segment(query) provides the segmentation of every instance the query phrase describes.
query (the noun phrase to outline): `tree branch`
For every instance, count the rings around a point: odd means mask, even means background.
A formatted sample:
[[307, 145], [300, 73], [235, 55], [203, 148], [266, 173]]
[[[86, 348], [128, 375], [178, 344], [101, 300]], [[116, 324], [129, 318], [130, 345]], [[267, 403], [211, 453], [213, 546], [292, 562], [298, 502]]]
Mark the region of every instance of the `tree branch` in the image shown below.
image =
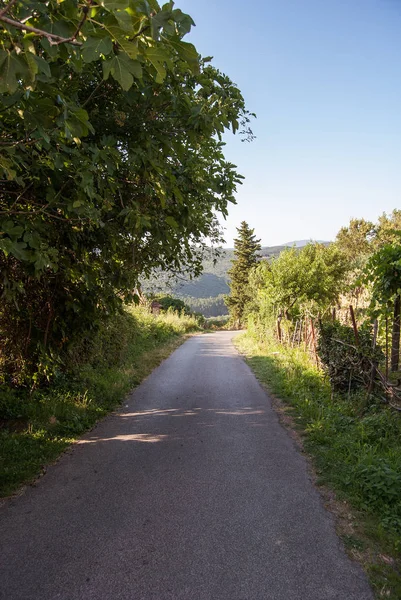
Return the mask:
[[16, 210], [11, 211], [0, 211], [0, 215], [19, 215], [34, 216], [39, 214], [48, 216], [49, 218], [59, 220], [65, 222], [81, 222], [89, 219], [73, 218], [67, 218], [63, 217], [47, 212], [43, 210], [35, 211], [14, 211]]
[[150, 25], [145, 25], [140, 31], [130, 38], [129, 37], [129, 41], [132, 41], [137, 38], [143, 33], [147, 30], [150, 29]]
[[[56, 45], [63, 43], [70, 43], [81, 47], [82, 43], [75, 40], [74, 37], [69, 38], [65, 38], [37, 28], [26, 25], [18, 21], [16, 21], [0, 14], [0, 20], [18, 29], [25, 31], [31, 32], [41, 36], [47, 38], [51, 44]], [[86, 15], [84, 15], [85, 18], [82, 22], [82, 19], [75, 35], [80, 32], [79, 31], [83, 23], [86, 18]]]
[[88, 6], [85, 6], [83, 10], [83, 15], [81, 19], [73, 36], [64, 40], [58, 42], [57, 45], [61, 44], [62, 43], [70, 43], [74, 42], [87, 18], [88, 12]]

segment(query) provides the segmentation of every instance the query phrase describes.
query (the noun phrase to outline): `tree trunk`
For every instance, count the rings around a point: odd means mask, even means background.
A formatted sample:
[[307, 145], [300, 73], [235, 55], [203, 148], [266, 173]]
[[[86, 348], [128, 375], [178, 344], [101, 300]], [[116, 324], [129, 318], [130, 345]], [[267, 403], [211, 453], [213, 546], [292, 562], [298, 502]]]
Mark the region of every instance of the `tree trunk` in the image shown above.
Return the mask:
[[400, 324], [401, 302], [401, 296], [397, 295], [394, 302], [394, 315], [392, 333], [391, 363], [391, 371], [393, 372], [398, 371], [399, 364], [400, 344]]

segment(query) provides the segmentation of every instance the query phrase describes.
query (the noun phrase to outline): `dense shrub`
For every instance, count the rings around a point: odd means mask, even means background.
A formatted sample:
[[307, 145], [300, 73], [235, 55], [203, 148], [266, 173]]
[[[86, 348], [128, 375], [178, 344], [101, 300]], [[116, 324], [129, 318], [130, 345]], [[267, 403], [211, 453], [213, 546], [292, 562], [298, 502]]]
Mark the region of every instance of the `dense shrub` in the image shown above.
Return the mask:
[[369, 386], [372, 375], [372, 364], [378, 365], [385, 357], [379, 345], [373, 351], [373, 337], [371, 327], [365, 323], [359, 330], [359, 342], [357, 346], [353, 329], [338, 322], [320, 322], [319, 331], [318, 353], [323, 365], [324, 370], [328, 373], [333, 391], [342, 392], [352, 391]]

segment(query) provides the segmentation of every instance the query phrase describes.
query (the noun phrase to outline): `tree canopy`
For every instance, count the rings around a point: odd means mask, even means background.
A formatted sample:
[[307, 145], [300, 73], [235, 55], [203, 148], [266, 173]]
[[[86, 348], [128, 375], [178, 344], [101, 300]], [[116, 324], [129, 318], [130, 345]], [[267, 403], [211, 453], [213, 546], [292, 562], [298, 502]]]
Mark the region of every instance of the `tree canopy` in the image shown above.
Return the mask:
[[[366, 280], [371, 283], [372, 288], [371, 305], [374, 317], [384, 314], [387, 318], [391, 310], [393, 311], [392, 336], [391, 367], [392, 371], [398, 371], [399, 363], [400, 338], [401, 320], [401, 245], [399, 244], [385, 244], [375, 253], [371, 256], [366, 266], [365, 273]], [[401, 232], [398, 232], [398, 240], [401, 240]], [[393, 236], [397, 237], [395, 233], [391, 232]]]
[[317, 243], [311, 243], [300, 250], [293, 248], [285, 249], [277, 258], [273, 258], [270, 264], [266, 261], [261, 262], [252, 274], [251, 283], [255, 295], [259, 295], [259, 302], [275, 307], [277, 314], [288, 315], [291, 310], [299, 311], [307, 309], [313, 312], [322, 311], [335, 303], [344, 287], [344, 278], [349, 266], [345, 255], [334, 245], [327, 246]]
[[372, 252], [373, 243], [376, 233], [375, 225], [371, 222], [364, 219], [351, 219], [349, 225], [341, 228], [336, 237], [336, 244], [347, 256], [353, 263], [359, 263], [365, 260], [368, 255]]
[[249, 118], [241, 93], [231, 80], [199, 56], [193, 45], [182, 41], [194, 22], [170, 1], [161, 7], [156, 1], [122, 0], [44, 2], [12, 0], [0, 12], [0, 93], [1, 124], [0, 129], [0, 292], [2, 300], [0, 322], [9, 362], [17, 370], [30, 361], [29, 370], [47, 372], [49, 363], [72, 343], [75, 333], [81, 335], [95, 325], [99, 316], [115, 310], [123, 300], [130, 301], [139, 282], [156, 267], [177, 270], [187, 268], [196, 274], [201, 270], [201, 253], [207, 236], [215, 244], [222, 242], [216, 212], [225, 216], [241, 178], [235, 166], [225, 160], [221, 135], [227, 128], [251, 138]]

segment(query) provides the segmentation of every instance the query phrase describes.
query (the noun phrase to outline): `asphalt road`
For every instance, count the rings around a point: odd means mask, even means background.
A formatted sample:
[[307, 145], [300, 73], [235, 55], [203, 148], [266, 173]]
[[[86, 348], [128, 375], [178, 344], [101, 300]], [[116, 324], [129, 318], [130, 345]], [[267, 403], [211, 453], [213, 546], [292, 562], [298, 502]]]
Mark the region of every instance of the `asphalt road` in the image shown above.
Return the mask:
[[230, 331], [191, 337], [134, 392], [121, 411], [105, 419], [41, 478], [35, 487], [30, 487], [20, 496], [5, 502], [0, 511], [0, 598], [7, 600], [372, 600], [372, 595], [362, 570], [348, 559], [336, 535], [334, 525], [308, 475], [306, 462], [285, 430], [280, 426], [268, 397], [232, 345]]

